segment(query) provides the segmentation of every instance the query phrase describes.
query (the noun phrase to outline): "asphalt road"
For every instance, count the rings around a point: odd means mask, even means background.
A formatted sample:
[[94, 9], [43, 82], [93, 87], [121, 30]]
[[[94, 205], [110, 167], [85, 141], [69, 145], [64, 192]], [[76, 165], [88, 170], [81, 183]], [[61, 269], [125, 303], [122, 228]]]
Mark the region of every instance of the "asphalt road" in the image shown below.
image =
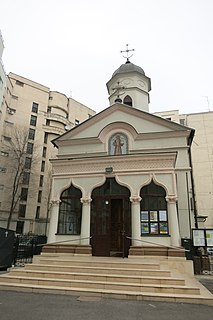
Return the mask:
[[0, 291], [0, 319], [3, 320], [119, 320], [172, 320], [213, 320], [213, 308], [211, 306], [177, 303], [142, 301], [117, 300], [94, 298], [56, 295], [25, 293], [19, 293], [4, 291]]

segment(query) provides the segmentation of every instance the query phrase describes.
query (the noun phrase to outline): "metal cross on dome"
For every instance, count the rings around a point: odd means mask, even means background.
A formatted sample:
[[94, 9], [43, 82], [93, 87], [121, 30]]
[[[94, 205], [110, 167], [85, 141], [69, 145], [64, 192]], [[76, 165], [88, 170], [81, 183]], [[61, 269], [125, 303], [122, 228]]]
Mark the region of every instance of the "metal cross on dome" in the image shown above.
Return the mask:
[[127, 59], [126, 63], [129, 62], [129, 58], [131, 58], [133, 54], [129, 56], [129, 52], [131, 51], [135, 51], [135, 49], [130, 49], [128, 48], [128, 44], [126, 44], [126, 50], [120, 51], [120, 53], [122, 53], [126, 52], [126, 55], [128, 56], [122, 56]]

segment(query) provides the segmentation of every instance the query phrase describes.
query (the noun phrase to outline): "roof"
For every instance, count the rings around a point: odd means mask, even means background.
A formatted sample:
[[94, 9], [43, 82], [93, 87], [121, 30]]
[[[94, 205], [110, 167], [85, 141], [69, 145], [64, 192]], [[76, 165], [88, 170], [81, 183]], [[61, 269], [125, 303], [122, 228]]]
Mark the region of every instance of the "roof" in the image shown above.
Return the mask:
[[126, 63], [121, 65], [113, 74], [112, 77], [113, 77], [118, 74], [126, 73], [131, 72], [137, 72], [143, 75], [145, 75], [145, 74], [144, 70], [140, 67], [128, 61]]

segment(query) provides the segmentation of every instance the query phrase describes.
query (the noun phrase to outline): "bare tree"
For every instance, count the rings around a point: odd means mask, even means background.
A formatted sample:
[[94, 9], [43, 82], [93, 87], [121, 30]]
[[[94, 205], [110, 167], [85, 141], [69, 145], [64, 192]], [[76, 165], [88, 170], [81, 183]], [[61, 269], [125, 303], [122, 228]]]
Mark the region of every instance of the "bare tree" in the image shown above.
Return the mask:
[[9, 170], [10, 175], [10, 191], [9, 189], [10, 197], [10, 202], [9, 213], [7, 221], [7, 228], [10, 228], [11, 221], [18, 202], [19, 202], [21, 193], [21, 186], [23, 182], [23, 177], [25, 172], [27, 171], [26, 160], [27, 157], [31, 159], [31, 167], [33, 162], [38, 161], [38, 157], [35, 152], [35, 145], [29, 142], [29, 128], [17, 127], [17, 126], [12, 129], [10, 133], [10, 138], [5, 143], [5, 149], [9, 153], [9, 157], [7, 166]]

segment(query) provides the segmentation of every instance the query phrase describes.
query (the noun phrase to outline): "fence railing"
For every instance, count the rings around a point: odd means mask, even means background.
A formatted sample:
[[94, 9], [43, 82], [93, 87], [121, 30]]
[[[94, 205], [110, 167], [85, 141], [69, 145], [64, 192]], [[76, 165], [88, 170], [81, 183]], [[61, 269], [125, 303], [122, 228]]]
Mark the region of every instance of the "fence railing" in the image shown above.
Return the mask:
[[42, 249], [42, 246], [46, 244], [47, 240], [47, 236], [33, 235], [18, 235], [15, 239], [13, 254], [14, 254], [14, 262], [13, 260], [14, 265], [16, 265], [26, 263], [32, 263], [33, 256], [36, 255], [40, 254]]

